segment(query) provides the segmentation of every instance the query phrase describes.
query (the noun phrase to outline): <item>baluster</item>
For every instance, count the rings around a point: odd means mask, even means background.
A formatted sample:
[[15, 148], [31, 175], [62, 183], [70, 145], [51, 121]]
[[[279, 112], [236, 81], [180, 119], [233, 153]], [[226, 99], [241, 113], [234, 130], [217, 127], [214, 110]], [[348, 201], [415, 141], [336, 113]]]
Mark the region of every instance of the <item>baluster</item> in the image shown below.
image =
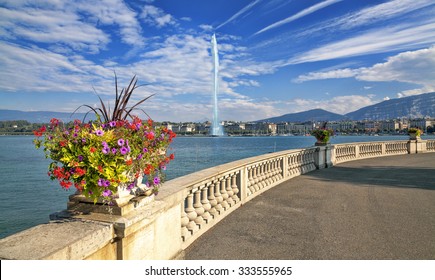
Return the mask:
[[222, 213], [223, 209], [222, 205], [221, 204], [223, 200], [220, 190], [220, 186], [219, 181], [215, 183], [214, 194], [215, 198], [217, 202], [217, 206], [216, 204], [215, 209], [217, 210], [218, 214]]
[[254, 193], [253, 182], [252, 174], [253, 170], [252, 172], [252, 167], [250, 168], [248, 168], [248, 182], [247, 186], [248, 194], [247, 194], [248, 196]]
[[254, 184], [253, 171], [254, 173], [252, 165], [249, 170], [249, 178], [248, 176], [249, 184], [249, 188], [250, 194], [253, 194], [255, 191]]
[[209, 211], [212, 216], [215, 217], [218, 215], [216, 208], [217, 204], [217, 201], [214, 195], [214, 190], [215, 184], [212, 182], [209, 187], [208, 192], [208, 199], [210, 203], [211, 207], [211, 208]]
[[254, 174], [254, 178], [253, 176], [254, 182], [254, 187], [255, 191], [258, 191], [260, 188], [258, 182], [259, 184], [259, 166], [257, 166], [259, 165], [255, 166], [253, 170]]
[[189, 219], [189, 224], [188, 222], [187, 229], [188, 229], [193, 233], [197, 230], [197, 226], [195, 220], [197, 218], [197, 214], [194, 207], [193, 206], [193, 194], [191, 193], [187, 195], [187, 204], [185, 208], [185, 210], [186, 214]]
[[265, 168], [266, 174], [265, 173], [266, 177], [265, 180], [266, 186], [270, 185], [272, 183], [271, 179], [272, 171], [272, 165], [273, 161], [268, 161], [266, 164]]
[[258, 188], [260, 189], [264, 188], [264, 186], [265, 170], [264, 172], [265, 163], [261, 163], [258, 168], [259, 173], [258, 180], [259, 178]]
[[222, 198], [222, 202], [221, 203], [222, 207], [226, 210], [229, 208], [229, 204], [228, 204], [227, 200], [229, 196], [226, 190], [226, 179], [224, 178], [222, 178], [220, 182], [220, 190]]
[[202, 226], [200, 225], [205, 222], [202, 216], [203, 215], [205, 211], [202, 205], [201, 200], [201, 190], [199, 189], [195, 191], [194, 196], [194, 202], [193, 206], [195, 209], [196, 214], [197, 212], [197, 218], [196, 216], [195, 222], [198, 226]]
[[212, 219], [212, 217], [210, 214], [211, 205], [207, 197], [208, 193], [208, 188], [206, 184], [205, 187], [201, 190], [202, 194], [202, 198], [201, 202], [204, 209], [204, 212], [202, 216], [204, 220], [208, 223], [208, 221]]
[[232, 175], [232, 186], [231, 184], [233, 191], [233, 200], [236, 202], [234, 203], [238, 203], [240, 200], [237, 194], [239, 193], [239, 190], [237, 184], [237, 173]]
[[189, 222], [189, 218], [188, 218], [184, 208], [184, 203], [180, 206], [182, 207], [181, 212], [181, 235], [184, 241], [188, 238], [189, 232], [189, 231], [187, 228], [187, 226]]
[[234, 192], [233, 192], [231, 184], [231, 175], [227, 175], [229, 176], [226, 179], [226, 191], [228, 195], [227, 201], [231, 208], [235, 203], [235, 201], [233, 199]]

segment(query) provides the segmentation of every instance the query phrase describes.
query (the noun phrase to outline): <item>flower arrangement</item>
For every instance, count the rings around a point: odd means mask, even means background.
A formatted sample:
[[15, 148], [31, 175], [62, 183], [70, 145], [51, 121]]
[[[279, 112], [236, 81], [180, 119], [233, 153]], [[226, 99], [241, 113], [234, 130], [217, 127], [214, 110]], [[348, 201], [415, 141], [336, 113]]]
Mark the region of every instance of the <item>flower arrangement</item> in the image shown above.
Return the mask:
[[[165, 127], [154, 127], [151, 119], [145, 122], [131, 114], [132, 107], [127, 109], [126, 105], [133, 90], [138, 86], [134, 77], [128, 88], [122, 90], [120, 95], [116, 89], [115, 110], [110, 114], [101, 100], [102, 107], [96, 109], [85, 105], [97, 114], [97, 120], [85, 123], [75, 119], [74, 123], [65, 124], [56, 119], [52, 119], [48, 127], [44, 126], [34, 132], [36, 138], [34, 142], [37, 149], [44, 145], [45, 156], [54, 160], [50, 163], [48, 174], [52, 180], [57, 180], [62, 188], [67, 189], [73, 186], [96, 203], [100, 197], [109, 202], [116, 197], [119, 186], [124, 186], [129, 190], [143, 182], [137, 182], [143, 178], [146, 188], [156, 194], [164, 178], [164, 171], [168, 163], [174, 158], [173, 154], [167, 156], [166, 151], [176, 134]], [[134, 107], [147, 99], [147, 98], [137, 103]], [[131, 120], [126, 119], [131, 116]]]
[[325, 144], [329, 142], [330, 138], [330, 137], [334, 135], [334, 131], [332, 129], [320, 128], [312, 131], [311, 134], [313, 136], [316, 138], [318, 143], [322, 143]]
[[419, 128], [413, 127], [414, 128], [409, 128], [408, 130], [408, 134], [416, 134], [414, 135], [418, 137], [421, 136], [421, 130]]

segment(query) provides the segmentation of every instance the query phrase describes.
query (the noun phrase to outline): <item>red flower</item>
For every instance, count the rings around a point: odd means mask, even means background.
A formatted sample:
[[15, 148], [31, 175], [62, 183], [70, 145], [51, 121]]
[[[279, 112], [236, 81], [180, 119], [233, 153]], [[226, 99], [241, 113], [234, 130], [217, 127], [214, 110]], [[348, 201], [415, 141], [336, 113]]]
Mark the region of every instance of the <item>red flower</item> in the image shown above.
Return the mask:
[[50, 121], [50, 122], [52, 125], [53, 126], [58, 126], [59, 122], [59, 120], [55, 118], [52, 118]]
[[153, 170], [154, 172], [154, 167], [152, 165], [148, 164], [144, 170], [144, 172], [146, 175], [150, 175]]
[[60, 184], [64, 189], [68, 189], [72, 186], [72, 182], [63, 180], [61, 182], [60, 180]]
[[133, 162], [133, 160], [131, 158], [127, 160], [126, 163], [128, 166], [132, 164]]
[[82, 175], [86, 174], [86, 170], [79, 167], [78, 166], [75, 170], [75, 173], [79, 175], [80, 176], [84, 176]]
[[91, 147], [90, 150], [91, 154], [92, 153], [96, 152], [97, 149], [95, 147]]
[[44, 132], [46, 132], [46, 128], [47, 127], [43, 126], [37, 130], [33, 132], [35, 136], [39, 137], [43, 135]]
[[174, 154], [170, 154], [169, 159], [172, 160], [174, 159]]
[[155, 136], [153, 132], [149, 132], [146, 136], [148, 140], [153, 140]]
[[38, 137], [42, 136], [42, 134], [39, 130], [36, 130], [34, 131], [33, 132], [36, 137]]

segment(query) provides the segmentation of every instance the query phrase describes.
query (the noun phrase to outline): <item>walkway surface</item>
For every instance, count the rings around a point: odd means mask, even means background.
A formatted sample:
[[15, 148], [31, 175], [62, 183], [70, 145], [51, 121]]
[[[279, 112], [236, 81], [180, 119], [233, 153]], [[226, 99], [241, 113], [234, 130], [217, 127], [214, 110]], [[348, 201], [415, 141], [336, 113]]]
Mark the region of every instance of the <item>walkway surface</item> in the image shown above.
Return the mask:
[[185, 259], [271, 259], [308, 259], [312, 260], [335, 259], [435, 259], [435, 153], [383, 157], [347, 162], [328, 169], [317, 170], [284, 182], [259, 196], [232, 213], [194, 242], [185, 252]]

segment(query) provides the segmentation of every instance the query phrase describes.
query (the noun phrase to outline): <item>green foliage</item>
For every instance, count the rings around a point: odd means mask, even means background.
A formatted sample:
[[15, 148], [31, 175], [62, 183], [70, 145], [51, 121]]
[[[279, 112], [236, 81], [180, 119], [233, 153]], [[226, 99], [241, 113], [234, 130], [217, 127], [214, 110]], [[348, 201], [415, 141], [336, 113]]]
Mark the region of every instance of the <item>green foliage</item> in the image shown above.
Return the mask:
[[330, 137], [334, 135], [334, 131], [330, 129], [316, 129], [311, 132], [311, 135], [315, 137], [316, 138], [318, 142], [324, 143], [328, 143], [330, 139]]
[[[134, 90], [145, 85], [137, 85], [137, 80], [136, 75], [132, 78], [127, 88], [123, 88], [119, 93], [118, 87], [118, 83], [116, 73], [115, 74], [115, 102], [114, 107], [112, 112], [106, 105], [97, 93], [97, 96], [99, 99], [101, 107], [95, 108], [89, 105], [83, 105], [77, 108], [74, 113], [81, 107], [86, 107], [90, 109], [88, 113], [92, 111], [98, 116], [98, 118], [107, 123], [111, 121], [126, 120], [128, 117], [133, 118], [132, 111], [136, 109], [141, 104], [153, 96], [153, 95], [147, 97], [134, 104], [133, 106], [129, 107], [128, 106], [132, 93], [133, 95]], [[142, 111], [143, 112], [147, 115], [146, 112]]]
[[421, 136], [421, 130], [418, 128], [412, 127], [414, 128], [409, 128], [408, 130], [408, 134], [415, 134], [417, 136]]
[[[107, 109], [100, 97], [101, 107], [96, 109], [88, 105], [81, 105], [91, 109], [97, 116], [97, 120], [86, 123], [76, 120], [72, 123], [64, 124], [53, 117], [48, 128], [44, 125], [34, 132], [36, 138], [34, 142], [36, 148], [44, 147], [46, 157], [54, 160], [49, 166], [48, 174], [52, 180], [58, 180], [63, 189], [68, 189], [73, 186], [95, 202], [100, 198], [110, 201], [115, 197], [119, 186], [127, 186], [128, 190], [142, 183], [137, 180], [144, 176], [147, 188], [156, 193], [164, 177], [163, 171], [168, 163], [174, 158], [173, 154], [167, 156], [166, 151], [176, 134], [164, 127], [154, 127], [151, 118], [146, 122], [130, 114], [135, 108], [150, 97], [144, 98], [131, 107], [127, 106], [133, 92], [138, 86], [136, 76], [131, 80], [129, 86], [119, 93], [116, 75], [115, 74], [116, 97], [113, 112]], [[127, 117], [131, 118], [130, 122]]]

